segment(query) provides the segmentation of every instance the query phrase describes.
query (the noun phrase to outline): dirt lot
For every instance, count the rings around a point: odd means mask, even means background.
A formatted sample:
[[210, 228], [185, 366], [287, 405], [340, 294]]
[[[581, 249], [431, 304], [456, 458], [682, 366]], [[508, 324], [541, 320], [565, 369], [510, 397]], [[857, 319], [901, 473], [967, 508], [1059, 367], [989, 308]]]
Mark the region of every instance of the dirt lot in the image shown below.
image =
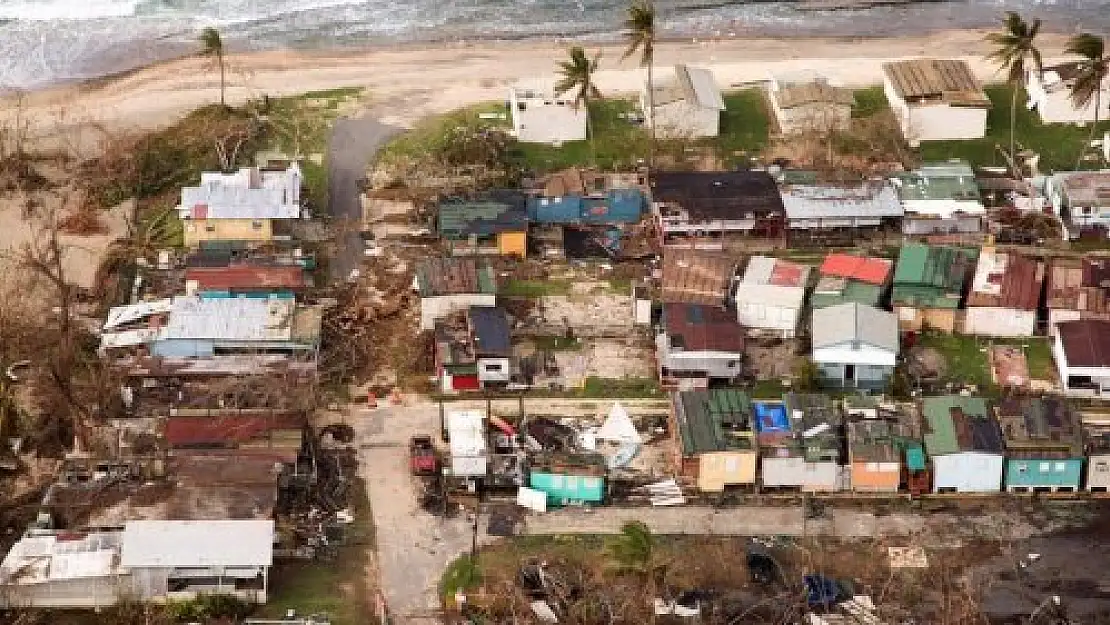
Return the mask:
[[759, 380], [770, 380], [788, 378], [791, 374], [791, 367], [796, 357], [796, 341], [792, 340], [770, 339], [750, 340], [746, 349], [748, 360], [748, 375]]

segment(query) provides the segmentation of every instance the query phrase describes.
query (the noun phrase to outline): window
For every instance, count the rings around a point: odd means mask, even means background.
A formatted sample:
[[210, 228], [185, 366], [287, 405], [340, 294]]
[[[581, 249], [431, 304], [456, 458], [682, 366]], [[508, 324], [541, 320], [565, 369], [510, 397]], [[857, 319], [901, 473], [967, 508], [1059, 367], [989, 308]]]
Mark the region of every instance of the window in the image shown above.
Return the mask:
[[739, 363], [739, 361], [735, 360], [730, 360], [726, 362], [726, 367], [731, 369], [737, 367]]
[[1095, 467], [1096, 472], [1103, 473], [1110, 472], [1110, 464], [1104, 461], [1096, 462]]
[[517, 107], [519, 111], [523, 111], [527, 110], [527, 106], [525, 102], [518, 102]]
[[216, 227], [213, 225], [206, 225], [205, 227], [205, 231], [210, 233], [214, 233], [216, 231]]
[[483, 366], [487, 372], [502, 372], [502, 364], [497, 363], [495, 364], [487, 364]]
[[1040, 462], [1039, 465], [1039, 473], [1050, 473], [1051, 463], [1047, 462]]
[[261, 230], [263, 226], [262, 222], [257, 220], [253, 221], [252, 221], [251, 225], [252, 229], [257, 230]]
[[1027, 473], [1029, 468], [1028, 464], [1026, 463], [1019, 463], [1016, 467], [1018, 472], [1021, 473]]
[[1058, 473], [1062, 473], [1066, 472], [1067, 468], [1067, 464], [1064, 462], [1055, 462], [1053, 468], [1054, 472]]

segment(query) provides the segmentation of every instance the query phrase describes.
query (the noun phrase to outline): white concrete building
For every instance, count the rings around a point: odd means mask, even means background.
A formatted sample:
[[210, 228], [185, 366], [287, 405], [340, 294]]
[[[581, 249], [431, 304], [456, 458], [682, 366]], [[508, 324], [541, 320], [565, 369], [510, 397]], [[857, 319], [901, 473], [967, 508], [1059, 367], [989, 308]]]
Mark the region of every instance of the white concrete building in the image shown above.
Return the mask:
[[[1080, 70], [1080, 62], [1073, 61], [1045, 67], [1040, 72], [1034, 67], [1028, 70], [1026, 76], [1026, 89], [1029, 99], [1026, 106], [1036, 111], [1044, 123], [1067, 123], [1086, 124], [1094, 121], [1096, 112], [1094, 98], [1086, 107], [1077, 107], [1071, 97], [1071, 89]], [[1110, 119], [1110, 79], [1103, 84], [1098, 119], [1103, 120]]]
[[1110, 228], [1110, 170], [1099, 171], [1056, 172], [1045, 179], [1045, 192], [1056, 215], [1060, 217], [1069, 231], [1069, 235], [1077, 235], [1084, 230], [1095, 228]]
[[985, 137], [987, 113], [991, 106], [991, 102], [965, 61], [956, 60], [918, 59], [884, 63], [884, 91], [906, 139], [912, 146], [923, 141], [972, 139]]
[[733, 292], [739, 324], [748, 328], [767, 331], [788, 338], [795, 336], [804, 305], [810, 267], [771, 257], [755, 256], [750, 259], [742, 278], [736, 284]]
[[830, 84], [827, 78], [813, 72], [804, 72], [799, 74], [777, 75], [771, 77], [769, 97], [780, 132], [785, 135], [815, 132], [819, 133], [849, 129], [854, 96], [851, 90]]
[[199, 186], [182, 187], [180, 204], [176, 208], [181, 219], [296, 219], [302, 217], [301, 194], [303, 175], [298, 164], [294, 162], [284, 169], [243, 168], [234, 173], [202, 172]]
[[654, 122], [657, 138], [687, 138], [714, 137], [719, 135], [721, 113], [726, 109], [720, 90], [710, 70], [690, 67], [681, 64], [675, 66], [673, 78], [655, 81], [654, 97], [650, 102], [654, 107], [654, 116], [649, 113], [648, 87], [646, 83], [641, 93], [641, 109], [645, 111], [645, 122], [649, 127]]
[[1053, 345], [1053, 356], [1056, 363], [1064, 394], [1072, 396], [1094, 398], [1104, 398], [1110, 395], [1110, 321], [1091, 319], [1068, 321], [1057, 324]]
[[555, 95], [553, 83], [540, 81], [518, 83], [509, 89], [509, 102], [513, 132], [519, 141], [529, 143], [555, 143], [585, 140], [588, 113], [585, 107], [574, 107], [574, 95], [570, 92], [559, 95]]

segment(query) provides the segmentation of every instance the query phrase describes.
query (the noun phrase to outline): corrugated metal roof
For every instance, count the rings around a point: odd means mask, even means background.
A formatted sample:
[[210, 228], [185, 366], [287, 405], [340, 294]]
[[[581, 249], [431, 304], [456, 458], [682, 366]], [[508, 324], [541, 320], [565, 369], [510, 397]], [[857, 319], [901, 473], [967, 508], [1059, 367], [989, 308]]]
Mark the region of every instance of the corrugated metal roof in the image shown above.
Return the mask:
[[121, 565], [129, 568], [271, 566], [273, 558], [274, 526], [273, 520], [171, 521], [144, 520], [126, 522], [122, 538]]
[[1047, 307], [1051, 310], [1075, 310], [1085, 312], [1095, 316], [1110, 315], [1110, 259], [1057, 257], [1050, 260], [1047, 282]]
[[468, 314], [469, 322], [475, 346], [474, 351], [479, 356], [494, 356], [507, 357], [511, 355], [512, 350], [510, 328], [507, 315], [503, 309], [495, 307], [482, 307], [474, 306], [469, 308]]
[[1003, 448], [1001, 432], [998, 424], [989, 410], [986, 400], [980, 397], [950, 395], [924, 398], [922, 410], [927, 429], [924, 436], [926, 451], [932, 456], [956, 453], [963, 451], [978, 451], [990, 453], [1001, 453]]
[[1082, 425], [1078, 414], [1062, 399], [1053, 397], [1035, 398], [1008, 397], [1000, 401], [998, 411], [1008, 456], [1030, 458], [1040, 457], [1081, 458], [1084, 454], [1084, 441]]
[[304, 421], [301, 416], [291, 413], [280, 413], [271, 415], [232, 414], [212, 416], [174, 416], [167, 419], [165, 424], [164, 435], [168, 444], [174, 448], [203, 447], [234, 447], [252, 440], [265, 438], [276, 430], [301, 430]]
[[854, 280], [874, 285], [884, 285], [890, 277], [894, 262], [888, 259], [866, 257], [847, 254], [835, 253], [827, 256], [820, 267], [819, 271], [822, 276], [835, 276]]
[[495, 294], [497, 289], [494, 273], [491, 265], [485, 259], [461, 258], [423, 258], [416, 265], [416, 284], [421, 297], [429, 297], [464, 294]]
[[673, 397], [683, 451], [686, 456], [729, 449], [753, 449], [752, 430], [752, 411], [750, 399], [745, 392], [735, 389], [711, 389], [679, 392]]
[[724, 304], [730, 283], [736, 268], [736, 262], [727, 255], [693, 250], [667, 249], [664, 255], [662, 273], [662, 300], [666, 302], [699, 304], [719, 306]]
[[1097, 172], [1090, 171], [1086, 172], [1072, 172], [1064, 174], [1056, 174], [1056, 177], [1061, 179], [1062, 187], [1071, 206], [1110, 207], [1110, 171], [1103, 171]]
[[868, 306], [878, 307], [882, 298], [883, 287], [847, 279], [831, 277], [825, 277], [819, 281], [810, 299], [810, 307], [815, 309], [849, 303], [856, 303]]
[[977, 251], [912, 243], [902, 246], [896, 266], [893, 284], [892, 300], [896, 304], [934, 308], [957, 308], [963, 293], [963, 289], [975, 260]]
[[529, 198], [527, 204], [527, 216], [531, 221], [541, 224], [601, 224], [634, 223], [640, 220], [646, 207], [645, 197], [639, 189], [625, 188], [609, 190], [604, 197], [584, 196], [575, 194], [561, 197], [537, 197]]
[[439, 203], [437, 220], [440, 236], [451, 239], [459, 239], [474, 235], [484, 236], [504, 232], [527, 231], [528, 217], [524, 210], [505, 203], [493, 201], [460, 201], [456, 200]]
[[700, 107], [724, 111], [726, 109], [720, 90], [710, 70], [701, 68], [689, 67], [683, 64], [674, 66], [674, 80], [655, 86], [655, 96], [652, 101], [655, 106], [659, 106], [682, 100], [695, 104]]
[[727, 172], [654, 172], [649, 176], [653, 202], [675, 204], [688, 213], [691, 221], [722, 219], [750, 219], [785, 216], [785, 212], [778, 185], [773, 177], [765, 171], [743, 171]]
[[855, 187], [812, 186], [794, 185], [785, 187], [782, 191], [782, 199], [787, 217], [792, 220], [844, 218], [902, 218], [904, 211], [895, 188], [887, 182], [880, 185], [864, 185]]
[[1063, 351], [1069, 367], [1110, 367], [1110, 321], [1093, 319], [1063, 322], [1056, 325], [1057, 334], [1062, 344]]
[[185, 273], [185, 282], [195, 282], [199, 290], [262, 290], [303, 288], [306, 284], [304, 268], [297, 266], [287, 266], [231, 265], [226, 267], [188, 268]]
[[810, 267], [781, 259], [763, 256], [754, 256], [750, 259], [741, 282], [747, 284], [766, 285], [796, 288], [806, 286]]
[[1045, 273], [1044, 263], [1032, 258], [1010, 253], [1001, 253], [986, 247], [981, 251], [967, 301], [968, 307], [997, 307], [1021, 310], [1036, 310], [1039, 304]]
[[954, 200], [974, 202], [981, 202], [981, 193], [974, 170], [967, 162], [959, 160], [954, 161], [927, 163], [915, 170], [895, 175], [891, 178], [900, 199], [907, 204], [912, 202]]
[[224, 174], [217, 172], [206, 172], [202, 174], [200, 185], [181, 188], [181, 203], [177, 207], [181, 218], [205, 219], [295, 219], [301, 216], [300, 196], [301, 171], [295, 163], [286, 171], [261, 171], [255, 168], [245, 168], [233, 174]]
[[898, 354], [899, 348], [898, 324], [896, 316], [892, 313], [856, 303], [847, 303], [815, 310], [812, 314], [812, 344], [813, 348], [829, 347], [848, 342], [857, 341]]
[[287, 299], [258, 299], [242, 298], [220, 299], [203, 299], [187, 296], [174, 297], [173, 309], [159, 336], [162, 340], [185, 339], [204, 339], [238, 341], [286, 341], [293, 339], [293, 317], [297, 306], [295, 301]]
[[899, 96], [909, 102], [928, 100], [940, 101], [956, 106], [989, 107], [991, 103], [966, 61], [959, 60], [916, 59], [883, 63], [883, 69]]
[[833, 86], [822, 79], [809, 82], [780, 84], [779, 88], [774, 95], [780, 107], [785, 109], [803, 105], [818, 103], [851, 106], [855, 103], [853, 90]]
[[672, 345], [679, 347], [686, 351], [705, 351], [742, 352], [745, 344], [743, 330], [733, 314], [721, 307], [717, 307], [677, 303], [668, 303], [664, 305], [663, 317], [665, 326]]

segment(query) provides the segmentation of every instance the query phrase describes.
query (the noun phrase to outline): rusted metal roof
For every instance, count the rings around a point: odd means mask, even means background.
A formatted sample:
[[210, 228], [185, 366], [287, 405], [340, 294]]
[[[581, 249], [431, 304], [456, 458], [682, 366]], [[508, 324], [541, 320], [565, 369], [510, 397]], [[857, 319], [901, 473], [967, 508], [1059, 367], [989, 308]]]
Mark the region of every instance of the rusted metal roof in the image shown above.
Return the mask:
[[1037, 310], [1045, 275], [1045, 264], [1035, 259], [1010, 253], [1003, 253], [987, 248], [980, 253], [975, 274], [967, 300], [967, 307], [993, 307], [1023, 310]]
[[167, 443], [174, 448], [206, 447], [225, 448], [232, 448], [251, 441], [266, 439], [279, 430], [300, 430], [303, 424], [303, 417], [294, 413], [276, 413], [264, 415], [246, 414], [233, 414], [213, 416], [177, 416], [167, 419], [164, 432]]
[[721, 307], [676, 303], [666, 303], [664, 307], [664, 323], [672, 344], [687, 351], [707, 351], [742, 352], [745, 344], [742, 328], [733, 314]]
[[1110, 367], [1110, 321], [1102, 320], [1088, 319], [1086, 320], [1070, 321], [1057, 324], [1057, 335], [1061, 341], [1068, 367]]
[[908, 102], [933, 101], [941, 102], [956, 106], [981, 107], [989, 107], [991, 103], [966, 61], [958, 60], [917, 59], [884, 63], [883, 68], [898, 95]]
[[726, 297], [730, 281], [734, 274], [737, 263], [727, 255], [690, 250], [667, 249], [664, 257], [662, 275], [662, 298], [663, 302], [697, 304], [722, 306]]
[[421, 297], [467, 294], [496, 294], [496, 283], [492, 267], [487, 261], [468, 258], [425, 258], [418, 263], [416, 270], [417, 284]]
[[1110, 292], [1110, 259], [1076, 258], [1061, 258], [1052, 259], [1048, 272], [1047, 307], [1051, 310], [1074, 310], [1098, 316], [1110, 314], [1110, 302], [1107, 297]]
[[833, 86], [823, 81], [815, 81], [806, 83], [789, 84], [781, 87], [776, 94], [776, 98], [781, 108], [791, 108], [797, 106], [816, 103], [831, 104], [837, 104], [851, 107], [854, 103], [854, 96], [851, 90]]
[[224, 267], [194, 267], [186, 270], [185, 277], [186, 282], [196, 281], [199, 290], [265, 290], [286, 288], [290, 289], [306, 287], [304, 268], [297, 266], [275, 266], [232, 265]]

